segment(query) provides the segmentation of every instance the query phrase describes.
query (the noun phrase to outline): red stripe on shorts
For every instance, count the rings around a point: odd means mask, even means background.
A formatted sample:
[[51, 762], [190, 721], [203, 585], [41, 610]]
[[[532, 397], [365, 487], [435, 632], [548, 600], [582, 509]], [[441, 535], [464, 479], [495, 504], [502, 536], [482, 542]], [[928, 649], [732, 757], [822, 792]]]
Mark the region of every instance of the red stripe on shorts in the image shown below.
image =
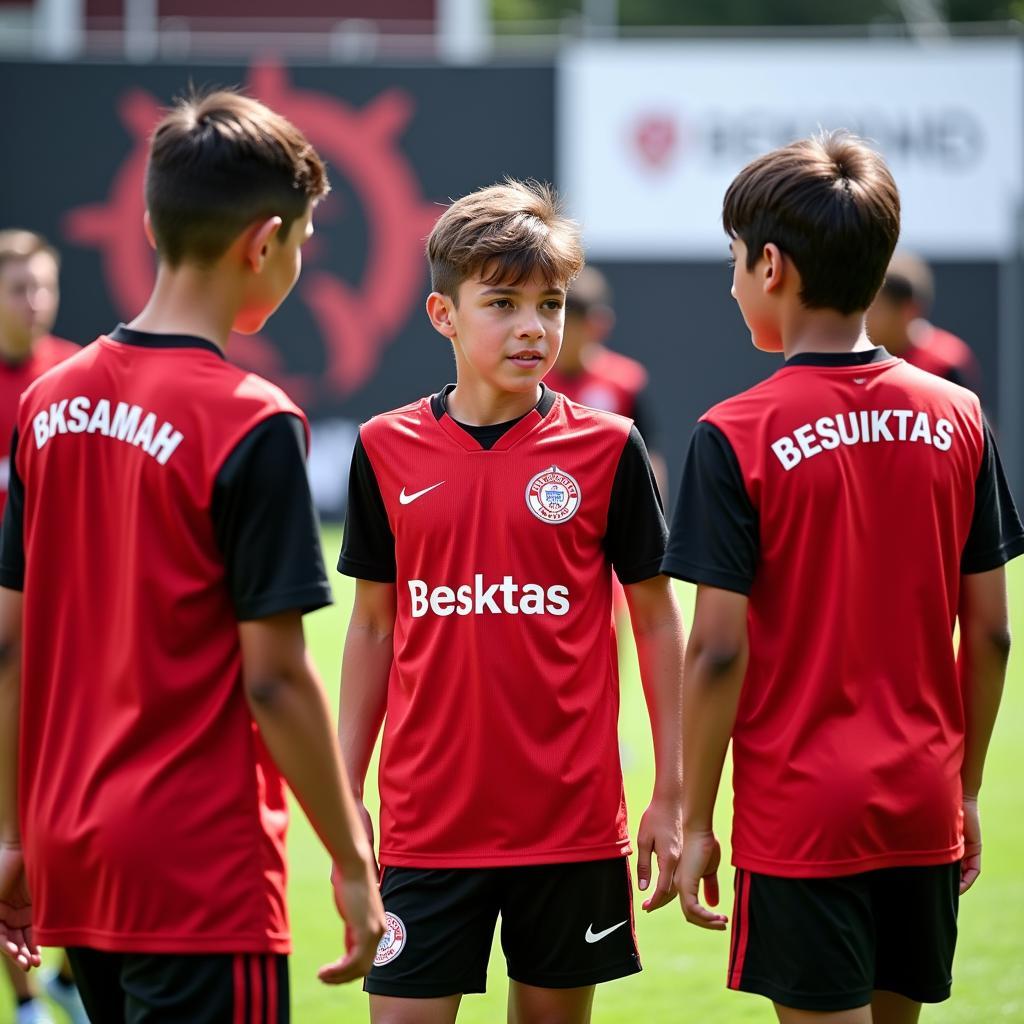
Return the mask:
[[250, 1019], [251, 1024], [263, 1024], [263, 1006], [264, 1000], [261, 956], [254, 955], [249, 957], [249, 975], [251, 1002]]
[[242, 955], [235, 955], [233, 959], [233, 981], [234, 1001], [233, 1024], [246, 1024], [245, 1017], [246, 994], [245, 989], [245, 970], [244, 959]]
[[750, 878], [749, 873], [741, 869], [737, 869], [736, 884], [736, 894], [734, 907], [732, 947], [730, 957], [730, 965], [727, 984], [729, 988], [736, 989], [740, 986], [749, 936], [749, 922], [748, 918], [749, 904]]
[[278, 1024], [278, 964], [277, 957], [271, 954], [265, 957], [267, 986], [267, 1012], [266, 1016], [267, 1024]]

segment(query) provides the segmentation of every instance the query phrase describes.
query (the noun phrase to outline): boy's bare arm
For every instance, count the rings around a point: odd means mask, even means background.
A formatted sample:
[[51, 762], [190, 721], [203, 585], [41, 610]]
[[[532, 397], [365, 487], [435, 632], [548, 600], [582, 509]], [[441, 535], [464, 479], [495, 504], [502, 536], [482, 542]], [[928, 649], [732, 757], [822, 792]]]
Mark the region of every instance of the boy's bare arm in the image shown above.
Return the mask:
[[748, 658], [747, 612], [748, 598], [743, 594], [703, 585], [698, 587], [695, 612], [683, 675], [683, 739], [684, 763], [683, 808], [683, 850], [676, 878], [684, 914], [690, 923], [716, 930], [724, 929], [728, 918], [699, 904], [699, 885], [703, 879], [706, 902], [712, 907], [718, 904], [717, 873], [721, 851], [713, 830], [713, 814], [724, 762], [733, 728]]
[[965, 852], [961, 868], [961, 893], [965, 892], [977, 878], [981, 869], [981, 833], [977, 799], [982, 782], [985, 759], [1001, 699], [1011, 642], [1008, 615], [1005, 568], [1001, 567], [990, 571], [962, 576], [959, 609], [960, 640], [958, 671], [965, 704], [966, 727], [962, 770]]
[[343, 770], [323, 688], [307, 655], [300, 612], [293, 611], [239, 624], [246, 695], [268, 751], [291, 788], [340, 873], [335, 885], [335, 899], [346, 926], [346, 956], [320, 969], [319, 977], [327, 983], [341, 983], [363, 976], [370, 968], [377, 944], [385, 929], [384, 914], [377, 888], [372, 851], [361, 826]]
[[643, 905], [645, 910], [652, 911], [670, 902], [676, 894], [674, 876], [681, 848], [682, 744], [681, 680], [685, 638], [681, 614], [669, 578], [660, 575], [625, 587], [652, 733], [655, 757], [655, 783], [651, 802], [642, 817], [638, 833], [638, 883], [642, 892], [650, 885], [652, 853], [658, 860], [658, 877], [655, 889]]
[[354, 602], [347, 633], [342, 664], [338, 733], [344, 765], [372, 846], [373, 838], [372, 823], [362, 801], [366, 775], [375, 744], [385, 716], [388, 683], [393, 657], [393, 638], [396, 610], [395, 584], [357, 580]]
[[0, 587], [0, 951], [26, 971], [40, 964], [39, 950], [32, 938], [32, 919], [31, 904], [25, 881], [17, 809], [17, 797], [21, 672], [22, 593]]

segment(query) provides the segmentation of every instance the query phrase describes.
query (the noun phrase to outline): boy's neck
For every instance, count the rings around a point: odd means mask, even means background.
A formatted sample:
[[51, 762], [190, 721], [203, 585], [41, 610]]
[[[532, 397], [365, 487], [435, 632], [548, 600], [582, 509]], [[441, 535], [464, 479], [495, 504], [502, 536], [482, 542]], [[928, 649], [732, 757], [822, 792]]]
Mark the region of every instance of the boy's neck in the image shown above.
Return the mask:
[[799, 354], [808, 353], [841, 354], [870, 350], [875, 347], [865, 332], [863, 311], [847, 315], [831, 310], [808, 310], [803, 308], [791, 322], [782, 326], [783, 353], [787, 360]]
[[461, 381], [447, 396], [447, 409], [450, 416], [458, 422], [471, 426], [488, 426], [518, 419], [530, 412], [540, 401], [542, 392], [539, 384], [524, 392], [495, 391], [482, 383], [473, 388]]
[[222, 279], [214, 270], [210, 271], [187, 264], [172, 269], [161, 263], [158, 267], [156, 283], [146, 306], [127, 326], [132, 329], [153, 333], [164, 334], [193, 335], [211, 341], [222, 350], [226, 348], [240, 298], [232, 293], [231, 282]]

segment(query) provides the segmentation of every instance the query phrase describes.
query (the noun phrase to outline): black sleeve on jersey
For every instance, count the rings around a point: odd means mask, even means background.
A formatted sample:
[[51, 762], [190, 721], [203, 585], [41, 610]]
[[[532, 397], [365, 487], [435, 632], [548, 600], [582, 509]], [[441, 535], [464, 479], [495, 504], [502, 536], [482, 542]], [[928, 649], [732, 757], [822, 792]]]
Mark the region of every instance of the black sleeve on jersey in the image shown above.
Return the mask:
[[975, 574], [998, 568], [1024, 551], [1024, 531], [1008, 485], [991, 430], [987, 421], [984, 425], [984, 451], [975, 487], [975, 504], [971, 528], [961, 556], [961, 574]]
[[648, 388], [644, 387], [635, 397], [632, 418], [636, 427], [646, 444], [648, 450], [658, 451], [658, 430], [657, 419], [653, 412]]
[[605, 546], [606, 553], [622, 584], [637, 583], [658, 575], [668, 534], [660, 495], [644, 442], [636, 427], [632, 426], [618, 463], [610, 495]]
[[357, 438], [353, 453], [349, 477], [347, 509], [343, 543], [338, 564], [339, 572], [358, 579], [384, 583], [395, 583], [397, 576], [394, 539], [378, 480], [360, 437]]
[[305, 466], [305, 435], [302, 422], [294, 414], [275, 414], [254, 427], [232, 451], [216, 477], [211, 506], [215, 535], [225, 561], [227, 583], [238, 619], [246, 622], [289, 610], [311, 611], [331, 603], [332, 599], [320, 545], [319, 526]]
[[712, 424], [701, 421], [694, 430], [684, 464], [667, 552], [661, 568], [664, 573], [694, 583], [708, 585], [748, 595], [752, 587], [759, 556], [759, 516], [749, 497], [735, 452], [724, 434]]
[[23, 533], [24, 486], [17, 471], [15, 462], [18, 440], [18, 432], [16, 427], [11, 440], [7, 502], [0, 537], [0, 586], [19, 591], [23, 590], [25, 566]]

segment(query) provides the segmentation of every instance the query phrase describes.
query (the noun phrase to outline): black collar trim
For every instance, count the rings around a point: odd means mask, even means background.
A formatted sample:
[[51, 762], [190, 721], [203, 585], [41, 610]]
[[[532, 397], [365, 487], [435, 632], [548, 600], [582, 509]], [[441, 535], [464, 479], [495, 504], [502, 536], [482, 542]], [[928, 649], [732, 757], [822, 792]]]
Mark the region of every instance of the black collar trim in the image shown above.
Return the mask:
[[124, 344], [142, 347], [163, 349], [178, 348], [197, 348], [209, 351], [224, 359], [225, 355], [219, 346], [208, 340], [197, 336], [172, 334], [154, 333], [135, 330], [120, 324], [107, 335], [111, 340]]
[[884, 347], [879, 346], [869, 350], [843, 353], [803, 352], [793, 356], [786, 361], [785, 367], [796, 366], [841, 367], [866, 365], [885, 361], [894, 358]]
[[[455, 388], [456, 384], [448, 384], [439, 392], [431, 396], [430, 401], [431, 410], [436, 420], [440, 420], [447, 412], [447, 397]], [[549, 413], [556, 399], [556, 393], [542, 383], [542, 396], [534, 409], [543, 419]], [[510, 429], [524, 417], [519, 418], [499, 424], [488, 425], [483, 428], [473, 428], [496, 432], [500, 435]], [[464, 430], [468, 425], [459, 423]]]

